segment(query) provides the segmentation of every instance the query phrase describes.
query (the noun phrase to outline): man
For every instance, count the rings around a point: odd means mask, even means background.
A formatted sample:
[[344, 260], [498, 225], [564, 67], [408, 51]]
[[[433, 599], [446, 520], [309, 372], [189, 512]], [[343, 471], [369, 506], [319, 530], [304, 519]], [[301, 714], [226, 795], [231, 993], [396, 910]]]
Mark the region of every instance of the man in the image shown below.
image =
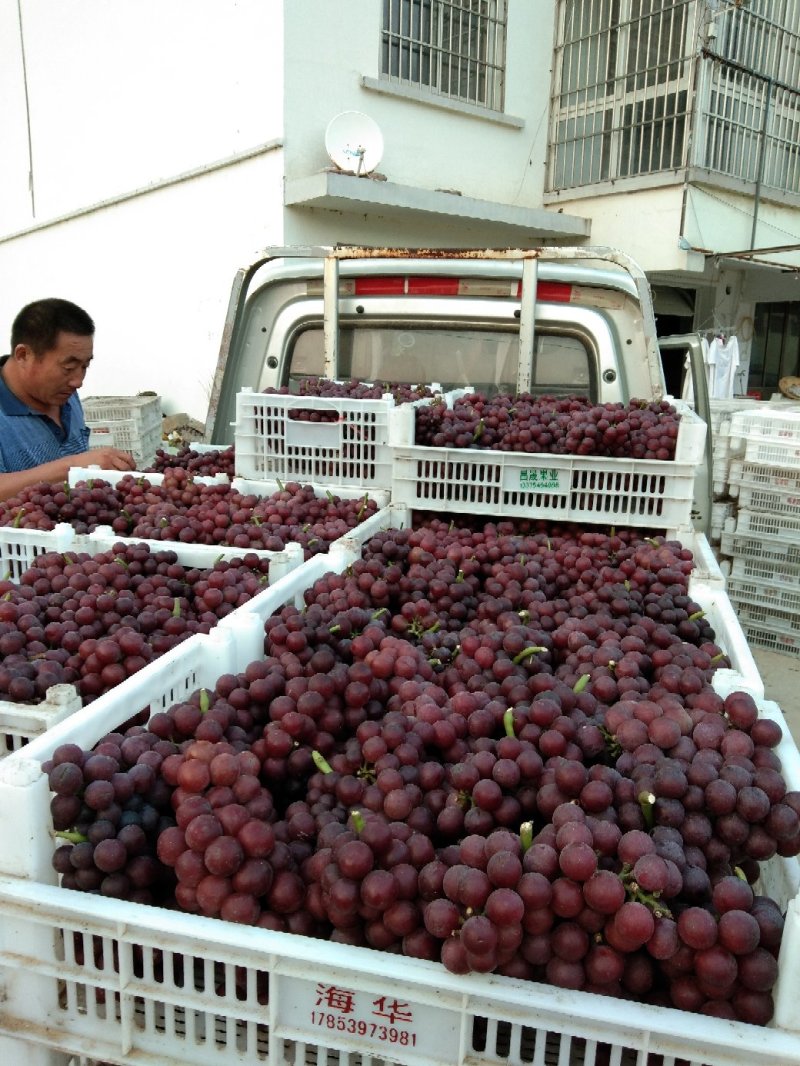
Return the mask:
[[15, 318], [11, 333], [11, 354], [0, 359], [0, 500], [5, 500], [27, 487], [42, 481], [57, 482], [66, 479], [70, 467], [99, 466], [104, 469], [124, 471], [135, 469], [134, 459], [130, 453], [111, 447], [88, 449], [89, 433], [77, 393], [93, 357], [94, 322], [88, 314], [70, 301], [52, 298], [27, 304]]

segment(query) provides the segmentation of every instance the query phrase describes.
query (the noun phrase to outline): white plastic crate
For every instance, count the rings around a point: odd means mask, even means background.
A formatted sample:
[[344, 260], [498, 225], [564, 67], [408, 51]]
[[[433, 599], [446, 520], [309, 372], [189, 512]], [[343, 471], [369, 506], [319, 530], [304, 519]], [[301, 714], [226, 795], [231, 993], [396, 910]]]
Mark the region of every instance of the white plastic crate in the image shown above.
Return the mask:
[[209, 545], [121, 536], [115, 533], [110, 526], [99, 526], [90, 534], [77, 534], [69, 523], [60, 523], [51, 531], [46, 531], [0, 527], [0, 578], [17, 582], [21, 574], [33, 564], [37, 556], [46, 552], [82, 552], [96, 554], [110, 550], [116, 543], [145, 545], [150, 551], [175, 551], [181, 565], [212, 568], [217, 561], [234, 559], [249, 554], [270, 559], [271, 582], [293, 570], [303, 562], [303, 550], [299, 544], [290, 541], [282, 551], [240, 548], [224, 545]]
[[743, 631], [751, 645], [792, 656], [800, 657], [800, 617], [759, 605], [747, 603], [736, 599], [735, 606]]
[[160, 396], [144, 395], [140, 396], [95, 396], [81, 399], [86, 423], [90, 430], [90, 447], [112, 446], [131, 452], [139, 465], [145, 466], [150, 463], [162, 441], [162, 417]]
[[619, 459], [594, 456], [557, 455], [548, 453], [514, 453], [489, 450], [422, 447], [398, 441], [394, 449], [392, 500], [412, 508], [449, 512], [467, 512], [504, 517], [547, 518], [560, 521], [597, 522], [661, 528], [690, 527], [696, 470], [704, 455], [706, 424], [683, 403], [674, 461]]
[[656, 528], [684, 526], [691, 522], [695, 467], [690, 464], [536, 454], [519, 455], [486, 451], [413, 447], [395, 449], [391, 499], [411, 508], [444, 512], [468, 512], [500, 517], [548, 518], [558, 521], [607, 523]]
[[[234, 438], [237, 475], [252, 480], [308, 481], [325, 485], [384, 488], [389, 487], [392, 463], [391, 445], [398, 436], [406, 437], [409, 424], [413, 429], [415, 409], [436, 399], [451, 406], [456, 398], [473, 391], [470, 387], [442, 393], [437, 383], [427, 386], [436, 395], [398, 404], [390, 393], [380, 399], [361, 399], [257, 393], [246, 387], [238, 394]], [[316, 415], [316, 420], [297, 417], [301, 414]]]
[[769, 467], [765, 465], [749, 463], [736, 460], [731, 462], [729, 491], [731, 496], [737, 499], [739, 508], [797, 517], [800, 512], [800, 465], [797, 469]]
[[129, 421], [135, 424], [138, 431], [144, 433], [155, 428], [160, 429], [162, 420], [161, 397], [157, 395], [141, 395], [129, 396], [107, 395], [82, 398], [82, 405], [87, 425], [93, 425]]
[[800, 566], [788, 564], [784, 561], [775, 561], [762, 557], [754, 558], [748, 555], [734, 553], [731, 560], [728, 580], [732, 579], [739, 582], [751, 581], [779, 586], [783, 589], [794, 591], [800, 596]]
[[760, 578], [750, 577], [744, 578], [731, 574], [727, 579], [727, 588], [732, 599], [760, 605], [767, 605], [789, 615], [796, 615], [800, 623], [800, 587], [779, 584]]
[[[788, 911], [776, 996], [776, 1020], [768, 1029], [727, 1022], [674, 1010], [494, 976], [456, 976], [434, 963], [64, 890], [55, 886], [49, 858], [52, 847], [46, 828], [49, 794], [46, 780], [30, 757], [19, 756], [0, 765], [0, 799], [29, 846], [11, 839], [0, 853], [3, 866], [20, 859], [27, 877], [0, 875], [0, 957], [4, 978], [4, 998], [0, 1006], [0, 1047], [7, 1062], [59, 1066], [72, 1054], [81, 1062], [152, 1063], [161, 1066], [217, 1066], [218, 1062], [307, 1064], [369, 1063], [373, 1066], [472, 1066], [477, 1063], [600, 1066], [648, 1061], [648, 1054], [705, 1066], [795, 1066], [800, 1059], [795, 973], [798, 930], [796, 896], [800, 879], [797, 860], [776, 858], [765, 864], [762, 881]], [[799, 783], [798, 755], [778, 707], [763, 701], [760, 713], [779, 722], [786, 733], [777, 751], [791, 788]], [[20, 1038], [31, 1042], [31, 1057], [21, 1058]], [[111, 720], [106, 717], [93, 726], [97, 740]], [[44, 757], [41, 745], [25, 754]], [[8, 836], [8, 816], [1, 831]]]
[[796, 517], [800, 510], [800, 492], [785, 492], [779, 489], [759, 489], [748, 486], [739, 487], [737, 498], [740, 508], [766, 512], [789, 517]]
[[[55, 729], [0, 766], [0, 961], [5, 992], [0, 1007], [0, 1048], [6, 1061], [21, 1061], [22, 1039], [34, 1042], [25, 1066], [60, 1066], [70, 1054], [83, 1063], [156, 1063], [160, 1066], [216, 1066], [220, 1062], [309, 1064], [369, 1063], [373, 1066], [471, 1066], [480, 1062], [509, 1064], [557, 1062], [562, 1066], [603, 1066], [642, 1060], [650, 1053], [707, 1066], [740, 1066], [742, 1060], [762, 1066], [795, 1066], [800, 1059], [800, 1037], [793, 992], [781, 1004], [780, 1028], [764, 1029], [493, 976], [455, 976], [437, 964], [58, 889], [50, 863], [49, 790], [39, 763], [67, 740], [89, 748], [138, 708], [162, 709], [260, 655], [264, 618], [332, 569], [341, 572], [354, 557], [343, 548], [315, 558], [262, 595], [259, 612], [231, 615], [211, 635], [192, 638]], [[689, 590], [717, 627], [729, 626], [732, 643], [737, 643], [735, 615], [728, 616], [725, 593], [693, 583]], [[784, 887], [783, 904], [797, 892], [797, 861], [776, 859], [769, 864], [771, 881]], [[779, 750], [788, 780], [800, 782], [797, 751], [787, 730]], [[746, 686], [734, 671], [717, 671], [726, 691]]]
[[43, 700], [36, 704], [22, 704], [0, 699], [0, 760], [12, 754], [37, 737], [81, 708], [82, 701], [75, 687], [69, 684], [57, 684], [48, 689]]
[[759, 536], [755, 534], [723, 531], [720, 538], [720, 553], [732, 558], [743, 557], [783, 567], [790, 566], [800, 568], [800, 538], [789, 536]]
[[[251, 480], [309, 481], [318, 484], [385, 488], [390, 482], [392, 457], [389, 447], [390, 422], [398, 408], [390, 394], [378, 400], [339, 398], [257, 393], [245, 388], [237, 396], [234, 442], [237, 474]], [[322, 420], [313, 421], [292, 417], [310, 411]]]
[[143, 467], [149, 465], [155, 457], [156, 452], [162, 441], [161, 430], [157, 428], [141, 434], [132, 422], [116, 422], [90, 427], [89, 448], [114, 447], [130, 452], [138, 465]]
[[800, 407], [789, 405], [785, 407], [776, 405], [765, 405], [758, 409], [738, 411], [731, 414], [731, 425], [730, 434], [732, 450], [738, 451], [761, 439], [784, 444], [791, 448], [800, 448]]
[[[312, 484], [315, 496], [319, 498], [334, 496], [344, 500], [354, 500], [363, 499], [375, 502], [379, 508], [387, 506], [391, 499], [391, 492], [386, 488], [364, 488], [350, 484], [339, 485], [327, 484]], [[258, 480], [235, 476], [231, 482], [231, 489], [242, 494], [268, 497], [282, 490], [285, 486], [281, 480]], [[300, 484], [308, 485], [308, 480]]]
[[[761, 1028], [517, 980], [453, 975], [432, 963], [172, 912], [168, 923], [157, 909], [92, 896], [88, 914], [86, 895], [0, 877], [0, 908], [4, 927], [22, 939], [30, 957], [23, 957], [20, 944], [2, 953], [10, 975], [10, 995], [0, 1010], [0, 1026], [8, 1033], [14, 1019], [23, 1016], [25, 1036], [93, 1061], [166, 1066], [217, 1066], [221, 1063], [400, 1066], [473, 1066], [480, 1063], [579, 1066], [650, 1062], [649, 1054], [672, 1066], [679, 1060], [698, 1066], [795, 1066], [800, 1059], [800, 1035], [787, 1029]], [[22, 1048], [9, 1041], [4, 1061], [32, 1066], [60, 1066], [66, 1056], [8, 1057]], [[78, 950], [95, 963], [75, 961]]]
[[[127, 542], [108, 527], [101, 527], [87, 535], [78, 535], [71, 526], [62, 523], [54, 532], [0, 528], [0, 557], [6, 579], [16, 582], [41, 553], [51, 551], [96, 554], [111, 550], [116, 544]], [[0, 699], [0, 760], [81, 708], [83, 702], [73, 685], [55, 685], [48, 690], [44, 700], [36, 704], [24, 704]], [[210, 568], [217, 562], [252, 554], [270, 560], [267, 590], [303, 565], [304, 554], [300, 544], [290, 543], [280, 552], [260, 550], [249, 553], [237, 548], [164, 541], [150, 541], [132, 538], [127, 543], [143, 544], [152, 552], [170, 550], [176, 553], [178, 561], [184, 566]], [[223, 618], [219, 624], [231, 625]], [[373, 530], [379, 528], [378, 523], [373, 523]]]
[[303, 564], [304, 554], [301, 545], [291, 541], [280, 551], [243, 548], [214, 544], [199, 544], [118, 536], [109, 526], [102, 526], [85, 536], [81, 550], [94, 554], [111, 550], [117, 543], [143, 545], [151, 552], [174, 551], [181, 566], [212, 568], [216, 562], [240, 558], [249, 554], [261, 559], [268, 559], [270, 567], [269, 579], [270, 585]]
[[756, 409], [764, 406], [764, 401], [746, 397], [735, 397], [727, 399], [709, 398], [710, 417], [712, 432], [716, 431], [725, 421], [729, 422], [733, 414], [738, 411]]
[[755, 463], [786, 468], [797, 464], [800, 459], [800, 439], [793, 441], [778, 441], [767, 438], [751, 438], [746, 441], [744, 449], [744, 460], [749, 463]]
[[82, 538], [69, 523], [60, 523], [51, 531], [17, 528], [10, 526], [0, 527], [0, 579], [5, 580], [18, 581], [20, 574], [31, 566], [37, 555], [51, 551], [83, 550], [75, 546], [83, 543]]
[[734, 557], [739, 555], [754, 559], [761, 559], [777, 564], [800, 567], [800, 516], [793, 519], [785, 516], [741, 509], [736, 517], [728, 520], [721, 538], [721, 549], [724, 554]]

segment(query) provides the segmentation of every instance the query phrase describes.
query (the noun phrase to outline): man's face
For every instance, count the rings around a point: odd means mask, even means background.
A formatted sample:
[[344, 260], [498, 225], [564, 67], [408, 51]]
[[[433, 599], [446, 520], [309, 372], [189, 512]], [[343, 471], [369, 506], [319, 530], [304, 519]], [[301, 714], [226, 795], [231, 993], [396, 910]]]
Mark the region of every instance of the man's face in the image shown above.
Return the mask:
[[23, 398], [34, 410], [45, 411], [63, 405], [82, 384], [89, 365], [93, 357], [93, 337], [63, 332], [58, 333], [54, 347], [38, 357], [25, 345], [18, 345], [15, 353], [19, 359], [20, 381], [26, 394]]

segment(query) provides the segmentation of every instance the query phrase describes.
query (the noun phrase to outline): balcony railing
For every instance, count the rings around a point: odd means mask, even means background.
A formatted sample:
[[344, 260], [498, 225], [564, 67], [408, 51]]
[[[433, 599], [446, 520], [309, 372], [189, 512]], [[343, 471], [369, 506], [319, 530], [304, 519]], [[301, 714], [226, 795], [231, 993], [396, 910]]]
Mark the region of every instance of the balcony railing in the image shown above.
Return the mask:
[[548, 177], [549, 191], [560, 191], [695, 167], [783, 193], [800, 193], [800, 0], [607, 0], [558, 0]]

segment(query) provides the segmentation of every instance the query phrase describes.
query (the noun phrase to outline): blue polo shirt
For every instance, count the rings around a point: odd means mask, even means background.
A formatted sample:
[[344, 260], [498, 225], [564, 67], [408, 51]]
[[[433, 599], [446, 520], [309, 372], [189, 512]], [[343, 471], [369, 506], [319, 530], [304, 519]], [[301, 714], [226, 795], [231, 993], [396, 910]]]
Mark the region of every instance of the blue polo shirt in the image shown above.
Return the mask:
[[[78, 396], [74, 393], [61, 409], [62, 426], [57, 425], [49, 416], [32, 409], [20, 401], [8, 387], [0, 374], [0, 472], [7, 473], [25, 470], [61, 458], [88, 450], [89, 433]], [[0, 360], [0, 368], [7, 361], [7, 356]]]

